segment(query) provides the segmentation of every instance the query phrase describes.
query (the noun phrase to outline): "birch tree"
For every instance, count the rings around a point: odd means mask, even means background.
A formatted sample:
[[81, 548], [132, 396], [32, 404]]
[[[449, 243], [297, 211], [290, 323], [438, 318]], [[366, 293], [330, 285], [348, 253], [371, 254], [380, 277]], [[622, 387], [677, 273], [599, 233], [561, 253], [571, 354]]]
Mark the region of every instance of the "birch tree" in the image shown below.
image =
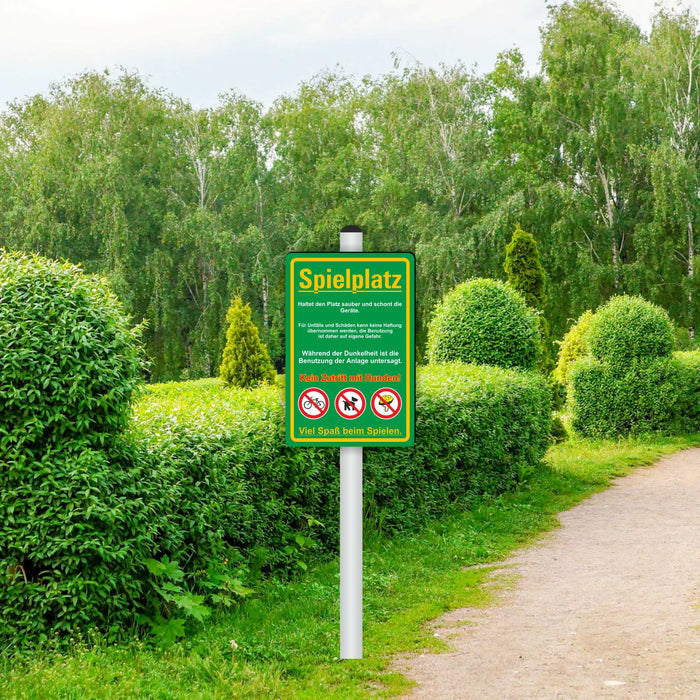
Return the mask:
[[693, 339], [698, 316], [698, 286], [696, 278], [698, 230], [700, 215], [700, 183], [698, 176], [700, 169], [700, 38], [697, 18], [688, 10], [676, 12], [661, 9], [654, 18], [650, 41], [640, 52], [636, 64], [638, 75], [638, 100], [646, 107], [651, 128], [649, 141], [641, 152], [649, 171], [653, 190], [653, 211], [644, 241], [639, 241], [640, 259], [653, 298], [666, 306], [675, 318], [684, 324]]
[[630, 240], [638, 191], [630, 148], [641, 139], [640, 125], [632, 97], [633, 87], [626, 69], [626, 57], [640, 42], [640, 31], [636, 25], [602, 0], [575, 0], [550, 10], [550, 20], [542, 32], [542, 64], [547, 87], [549, 116], [554, 126], [555, 146], [560, 154], [566, 184], [573, 186], [588, 202], [598, 221], [596, 230], [584, 231], [593, 258], [611, 270], [610, 292], [622, 291], [624, 284], [624, 263], [632, 260], [633, 242]]

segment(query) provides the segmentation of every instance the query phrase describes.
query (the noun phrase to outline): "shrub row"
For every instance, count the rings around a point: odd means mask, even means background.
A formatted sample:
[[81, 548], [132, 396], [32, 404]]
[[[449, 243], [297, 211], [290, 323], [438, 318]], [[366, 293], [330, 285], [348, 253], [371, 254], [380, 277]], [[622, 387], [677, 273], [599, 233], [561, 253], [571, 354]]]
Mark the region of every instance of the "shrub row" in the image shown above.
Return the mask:
[[[310, 518], [324, 524], [316, 534], [325, 550], [337, 547], [338, 499], [338, 454], [335, 448], [289, 448], [284, 441], [284, 411], [278, 387], [266, 387], [250, 392], [227, 388], [213, 380], [156, 386], [137, 407], [133, 435], [150, 456], [177, 468], [179, 483], [191, 482], [185, 504], [178, 496], [165, 506], [169, 516], [168, 550], [192, 558], [211, 555], [216, 542], [224, 542], [247, 555], [264, 546], [270, 567], [284, 560], [283, 546], [296, 533], [308, 531]], [[478, 492], [500, 492], [514, 485], [519, 473], [533, 467], [545, 453], [550, 427], [549, 392], [545, 380], [533, 374], [495, 368], [455, 364], [433, 366], [419, 371], [416, 412], [416, 445], [407, 449], [365, 448], [365, 512], [370, 523], [388, 532], [414, 528]], [[191, 530], [192, 508], [202, 515], [196, 533]], [[205, 489], [194, 489], [205, 476], [209, 480]], [[211, 528], [205, 525], [207, 509], [211, 511]], [[208, 545], [203, 539], [205, 533], [215, 533]]]
[[535, 373], [456, 363], [430, 366], [418, 372], [416, 415], [416, 443], [414, 447], [397, 450], [375, 448], [366, 450], [365, 507], [370, 521], [392, 531], [417, 527], [427, 519], [446, 512], [455, 504], [463, 505], [474, 493], [497, 493], [512, 487], [521, 475], [535, 467], [544, 454], [548, 443], [551, 425], [550, 391], [545, 379]]
[[[130, 429], [106, 450], [46, 454], [43, 463], [14, 462], [14, 492], [2, 494], [3, 509], [10, 517], [0, 534], [11, 546], [2, 548], [0, 565], [6, 573], [5, 587], [0, 588], [0, 637], [40, 639], [54, 630], [65, 631], [95, 625], [103, 629], [131, 624], [142, 603], [147, 574], [144, 559], [169, 554], [191, 573], [211, 565], [221, 566], [224, 559], [272, 568], [291, 563], [299, 533], [316, 541], [314, 557], [336, 550], [338, 537], [338, 451], [332, 448], [292, 448], [285, 446], [283, 396], [278, 385], [248, 391], [227, 387], [217, 379], [151, 387], [136, 406]], [[446, 364], [423, 370], [419, 375], [415, 447], [397, 449], [372, 448], [365, 451], [365, 511], [370, 524], [389, 533], [413, 528], [468, 500], [471, 493], [504, 491], [515, 483], [519, 474], [532, 469], [545, 452], [550, 426], [549, 393], [545, 382], [536, 375], [494, 368]], [[35, 505], [26, 510], [19, 505], [30, 490]]]
[[[216, 380], [151, 388], [138, 405], [129, 426], [130, 400], [140, 381], [139, 329], [131, 328], [117, 300], [100, 279], [86, 276], [75, 266], [0, 251], [0, 482], [0, 638], [38, 642], [52, 631], [64, 633], [92, 625], [118, 633], [134, 621], [152, 586], [146, 560], [166, 556], [179, 561], [194, 583], [205, 568], [220, 570], [243, 563], [274, 568], [308, 557], [307, 550], [330, 551], [337, 544], [338, 498], [337, 450], [330, 449], [293, 449], [285, 446], [281, 387], [271, 385], [253, 392], [230, 388]], [[366, 513], [375, 526], [390, 531], [411, 528], [480, 492], [500, 492], [533, 467], [544, 452], [549, 432], [549, 394], [543, 379], [510, 370], [460, 365], [434, 366], [420, 375], [415, 448], [367, 450]], [[468, 287], [466, 297], [485, 326], [498, 320], [500, 307], [509, 311], [496, 346], [508, 346], [508, 333], [527, 336], [537, 321], [518, 296], [498, 283], [480, 280]], [[536, 345], [525, 341], [520, 349], [532, 361]]]

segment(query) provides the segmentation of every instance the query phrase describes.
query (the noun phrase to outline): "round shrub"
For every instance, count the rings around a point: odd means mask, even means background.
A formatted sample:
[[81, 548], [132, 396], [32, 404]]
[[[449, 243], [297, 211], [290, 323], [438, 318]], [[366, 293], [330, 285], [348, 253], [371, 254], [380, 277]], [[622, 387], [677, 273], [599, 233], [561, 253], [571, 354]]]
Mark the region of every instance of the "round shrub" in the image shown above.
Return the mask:
[[87, 446], [103, 446], [114, 435], [123, 429], [128, 421], [131, 396], [140, 381], [142, 358], [139, 342], [140, 328], [131, 328], [117, 299], [102, 280], [85, 275], [75, 266], [45, 259], [0, 251], [0, 407], [0, 442], [5, 450], [15, 448], [30, 452], [42, 452], [47, 446], [77, 440]]
[[587, 336], [591, 321], [593, 317], [593, 312], [588, 310], [581, 315], [578, 320], [569, 330], [561, 341], [557, 365], [554, 371], [555, 379], [565, 386], [568, 384], [568, 375], [571, 367], [575, 361], [589, 354], [587, 340]]
[[138, 340], [140, 330], [131, 328], [116, 298], [101, 280], [85, 275], [77, 267], [40, 258], [0, 252], [0, 538], [0, 638], [42, 640], [51, 630], [66, 632], [90, 625], [106, 627], [128, 621], [141, 594], [141, 583], [135, 573], [143, 558], [154, 549], [154, 514], [143, 500], [148, 484], [142, 469], [122, 440], [121, 431], [128, 421], [130, 399], [140, 380], [141, 352]]
[[665, 310], [639, 297], [627, 296], [619, 296], [613, 298], [597, 311], [591, 320], [587, 338], [591, 353], [596, 359], [616, 365], [628, 365], [632, 360], [657, 358], [670, 356], [674, 344], [673, 328], [670, 318]]
[[428, 358], [433, 363], [460, 361], [469, 363], [530, 370], [536, 366], [540, 342], [538, 314], [528, 307], [518, 293], [499, 281], [488, 279], [475, 279], [459, 285], [445, 296], [437, 308], [428, 328]]

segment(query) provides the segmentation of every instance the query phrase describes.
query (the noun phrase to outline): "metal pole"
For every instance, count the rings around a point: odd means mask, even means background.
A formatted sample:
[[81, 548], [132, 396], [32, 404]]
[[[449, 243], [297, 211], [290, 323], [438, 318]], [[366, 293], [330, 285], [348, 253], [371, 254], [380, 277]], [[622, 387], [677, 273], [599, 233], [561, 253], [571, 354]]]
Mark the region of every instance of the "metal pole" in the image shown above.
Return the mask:
[[[340, 446], [340, 659], [362, 659], [362, 610], [363, 514], [363, 450], [362, 446]], [[356, 227], [350, 226], [343, 229], [340, 234], [340, 252], [363, 252], [362, 232]]]

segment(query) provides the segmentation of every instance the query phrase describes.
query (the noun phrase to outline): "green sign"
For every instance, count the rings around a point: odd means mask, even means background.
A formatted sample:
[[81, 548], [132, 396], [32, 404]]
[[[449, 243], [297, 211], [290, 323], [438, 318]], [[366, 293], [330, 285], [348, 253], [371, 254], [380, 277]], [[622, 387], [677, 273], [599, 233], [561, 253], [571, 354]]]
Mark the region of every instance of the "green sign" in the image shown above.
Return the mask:
[[286, 301], [287, 333], [286, 358], [287, 443], [291, 445], [412, 445], [414, 441], [414, 255], [405, 253], [328, 253], [310, 254], [292, 253], [286, 258], [287, 290]]

